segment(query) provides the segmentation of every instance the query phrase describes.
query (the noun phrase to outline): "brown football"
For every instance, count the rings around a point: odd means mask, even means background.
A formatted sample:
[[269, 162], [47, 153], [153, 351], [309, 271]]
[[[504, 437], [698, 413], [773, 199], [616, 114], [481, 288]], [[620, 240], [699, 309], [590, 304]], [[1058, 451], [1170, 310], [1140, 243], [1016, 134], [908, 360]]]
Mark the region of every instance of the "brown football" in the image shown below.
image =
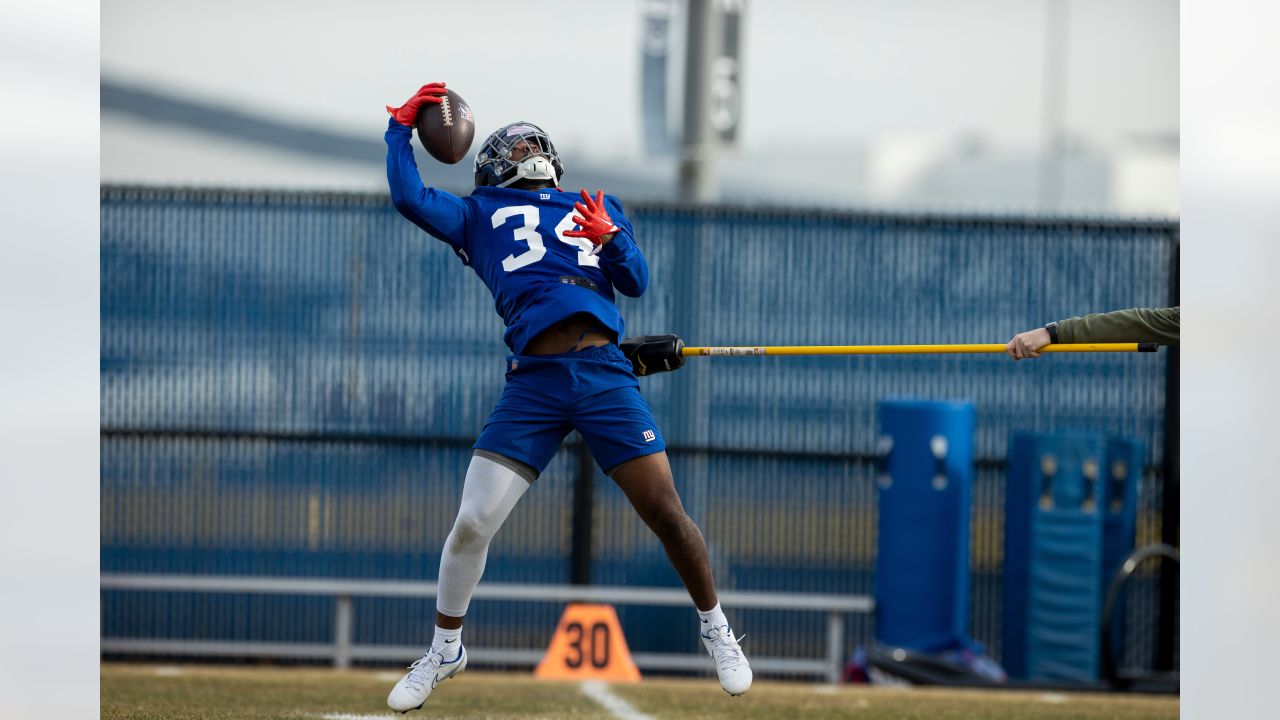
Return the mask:
[[420, 142], [430, 155], [443, 163], [454, 164], [462, 160], [467, 154], [474, 137], [475, 127], [473, 113], [468, 103], [450, 88], [440, 103], [424, 103], [418, 114], [416, 124]]

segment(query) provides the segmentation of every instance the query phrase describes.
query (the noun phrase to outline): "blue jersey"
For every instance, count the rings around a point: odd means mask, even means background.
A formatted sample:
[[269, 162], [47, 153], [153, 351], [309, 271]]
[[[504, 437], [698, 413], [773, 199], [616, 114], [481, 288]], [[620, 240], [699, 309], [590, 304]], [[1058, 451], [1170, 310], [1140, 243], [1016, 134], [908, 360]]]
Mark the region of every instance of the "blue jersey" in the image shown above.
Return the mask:
[[588, 313], [619, 339], [624, 335], [624, 323], [615, 304], [614, 290], [638, 298], [648, 286], [648, 266], [634, 239], [633, 229], [616, 197], [605, 196], [605, 206], [619, 232], [594, 255], [592, 243], [584, 238], [565, 237], [563, 232], [577, 228], [572, 219], [579, 195], [554, 188], [539, 190], [481, 187], [462, 198], [422, 184], [410, 145], [412, 130], [390, 119], [386, 135], [388, 180], [393, 203], [399, 212], [432, 236], [449, 244], [461, 259], [474, 270], [494, 296], [496, 309], [506, 325], [504, 340], [514, 354], [521, 354], [529, 340], [556, 323], [578, 313]]

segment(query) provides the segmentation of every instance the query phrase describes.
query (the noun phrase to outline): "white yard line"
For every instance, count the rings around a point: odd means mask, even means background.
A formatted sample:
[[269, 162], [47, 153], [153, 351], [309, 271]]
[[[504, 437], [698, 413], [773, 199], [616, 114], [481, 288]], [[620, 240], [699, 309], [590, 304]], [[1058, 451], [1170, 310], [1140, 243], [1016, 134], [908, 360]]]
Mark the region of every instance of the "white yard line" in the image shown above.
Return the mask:
[[610, 692], [606, 684], [598, 681], [587, 681], [580, 684], [583, 694], [603, 707], [616, 718], [620, 720], [653, 720], [652, 716], [642, 713], [626, 701]]
[[324, 713], [322, 714], [314, 714], [310, 716], [324, 720], [390, 720], [398, 716], [391, 714], [375, 715], [340, 713]]

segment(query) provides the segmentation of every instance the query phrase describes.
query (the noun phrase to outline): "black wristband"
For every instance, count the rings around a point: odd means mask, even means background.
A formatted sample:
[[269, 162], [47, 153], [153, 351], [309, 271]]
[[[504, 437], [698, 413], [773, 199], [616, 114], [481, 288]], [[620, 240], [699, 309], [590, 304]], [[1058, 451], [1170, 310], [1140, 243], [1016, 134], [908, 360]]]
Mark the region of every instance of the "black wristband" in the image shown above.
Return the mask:
[[1055, 344], [1059, 343], [1058, 324], [1056, 321], [1044, 325], [1044, 329], [1046, 329], [1049, 335], [1051, 344]]

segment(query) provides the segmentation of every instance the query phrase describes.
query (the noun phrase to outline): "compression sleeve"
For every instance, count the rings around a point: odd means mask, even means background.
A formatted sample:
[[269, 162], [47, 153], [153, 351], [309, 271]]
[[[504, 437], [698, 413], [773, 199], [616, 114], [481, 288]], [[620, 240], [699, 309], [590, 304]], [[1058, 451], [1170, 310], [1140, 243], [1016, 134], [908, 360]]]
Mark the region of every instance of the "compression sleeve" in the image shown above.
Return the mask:
[[1150, 342], [1173, 346], [1179, 346], [1179, 307], [1166, 308], [1136, 308], [1104, 313], [1091, 314], [1059, 321], [1058, 326], [1059, 342], [1064, 343], [1116, 342]]
[[402, 215], [431, 235], [451, 245], [464, 261], [469, 264], [466, 233], [467, 205], [462, 199], [448, 192], [424, 186], [415, 161], [411, 145], [412, 129], [390, 119], [385, 138], [388, 147], [387, 160], [387, 177], [393, 204]]
[[631, 297], [640, 297], [646, 290], [649, 278], [647, 263], [634, 238], [634, 233], [631, 223], [624, 215], [620, 202], [612, 196], [606, 196], [606, 207], [614, 223], [620, 229], [614, 238], [601, 247], [602, 269], [615, 289], [624, 295]]

